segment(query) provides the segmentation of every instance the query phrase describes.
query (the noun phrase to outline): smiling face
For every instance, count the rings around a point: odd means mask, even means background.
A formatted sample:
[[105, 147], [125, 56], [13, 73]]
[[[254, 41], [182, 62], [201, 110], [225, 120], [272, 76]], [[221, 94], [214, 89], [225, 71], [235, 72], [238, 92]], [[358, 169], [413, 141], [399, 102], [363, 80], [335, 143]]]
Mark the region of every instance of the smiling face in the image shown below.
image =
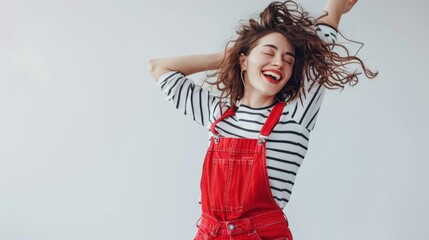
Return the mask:
[[289, 42], [285, 36], [277, 32], [273, 32], [266, 35], [258, 40], [257, 44], [247, 55], [241, 54], [240, 61], [241, 69], [244, 70], [243, 78], [245, 89], [242, 101], [244, 104], [256, 107], [266, 106], [272, 104], [276, 95], [285, 85], [292, 74], [295, 57], [295, 49]]

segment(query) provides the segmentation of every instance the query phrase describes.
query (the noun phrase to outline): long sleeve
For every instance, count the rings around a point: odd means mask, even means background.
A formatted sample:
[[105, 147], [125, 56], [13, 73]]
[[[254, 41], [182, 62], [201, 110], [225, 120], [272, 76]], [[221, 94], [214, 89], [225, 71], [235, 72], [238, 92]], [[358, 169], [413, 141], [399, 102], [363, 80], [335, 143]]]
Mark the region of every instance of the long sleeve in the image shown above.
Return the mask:
[[157, 82], [157, 84], [165, 95], [168, 101], [172, 103], [175, 107], [177, 109], [185, 115], [192, 117], [193, 120], [204, 126], [208, 125], [210, 116], [212, 116], [212, 112], [219, 103], [219, 98], [213, 95], [207, 90], [197, 85], [190, 79], [179, 72], [168, 72], [160, 77]]
[[[302, 126], [306, 128], [310, 131], [313, 130], [316, 123], [318, 113], [322, 103], [325, 91], [325, 87], [321, 85], [316, 83], [310, 88], [312, 81], [309, 79], [304, 79], [304, 86], [305, 96], [303, 93], [296, 101], [290, 104], [293, 104], [292, 118]], [[337, 31], [330, 26], [322, 24], [316, 25], [316, 32], [320, 39], [321, 39], [327, 43], [335, 43], [337, 39]]]

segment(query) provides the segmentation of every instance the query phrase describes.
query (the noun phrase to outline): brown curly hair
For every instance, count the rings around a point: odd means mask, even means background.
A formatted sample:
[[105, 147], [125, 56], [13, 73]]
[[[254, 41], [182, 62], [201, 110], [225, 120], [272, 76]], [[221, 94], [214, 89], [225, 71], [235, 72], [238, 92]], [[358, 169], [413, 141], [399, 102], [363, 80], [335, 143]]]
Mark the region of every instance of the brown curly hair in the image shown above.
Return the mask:
[[[275, 32], [283, 34], [295, 48], [295, 61], [292, 74], [289, 80], [276, 97], [284, 101], [290, 101], [296, 98], [301, 94], [306, 94], [303, 90], [304, 84], [303, 78], [310, 79], [313, 83], [317, 82], [330, 89], [344, 88], [346, 84], [353, 85], [357, 84], [360, 72], [356, 70], [350, 71], [350, 64], [357, 64], [366, 76], [368, 78], [374, 78], [378, 73], [370, 70], [366, 68], [362, 60], [354, 55], [350, 55], [348, 49], [343, 45], [336, 43], [326, 43], [317, 36], [316, 31], [316, 24], [317, 20], [309, 16], [308, 12], [304, 11], [302, 7], [293, 1], [288, 0], [284, 2], [273, 2], [260, 13], [258, 21], [252, 18], [242, 24], [237, 31], [238, 37], [228, 43], [225, 52], [227, 52], [220, 66], [213, 76], [217, 76], [217, 80], [208, 83], [212, 85], [216, 85], [218, 90], [222, 92], [221, 98], [224, 99], [229, 97], [231, 106], [236, 110], [236, 103], [243, 97], [244, 91], [244, 86], [241, 80], [241, 71], [239, 58], [241, 53], [248, 55], [253, 48], [257, 45], [259, 39], [271, 33]], [[337, 53], [331, 50], [334, 46], [339, 47], [344, 50], [346, 56], [341, 56]], [[232, 47], [228, 48], [229, 43], [233, 43]]]

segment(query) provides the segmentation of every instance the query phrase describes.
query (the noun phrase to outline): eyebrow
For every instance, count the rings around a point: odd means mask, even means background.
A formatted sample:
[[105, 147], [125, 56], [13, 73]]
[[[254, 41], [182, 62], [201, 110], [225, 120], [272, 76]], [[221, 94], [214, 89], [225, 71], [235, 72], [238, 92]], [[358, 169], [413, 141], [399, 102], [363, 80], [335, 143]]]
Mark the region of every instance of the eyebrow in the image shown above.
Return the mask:
[[[278, 47], [272, 44], [265, 44], [267, 45], [263, 45], [263, 47], [268, 47], [272, 48], [276, 50], [278, 50]], [[295, 58], [295, 54], [289, 51], [286, 51], [285, 54], [288, 55], [289, 55]]]

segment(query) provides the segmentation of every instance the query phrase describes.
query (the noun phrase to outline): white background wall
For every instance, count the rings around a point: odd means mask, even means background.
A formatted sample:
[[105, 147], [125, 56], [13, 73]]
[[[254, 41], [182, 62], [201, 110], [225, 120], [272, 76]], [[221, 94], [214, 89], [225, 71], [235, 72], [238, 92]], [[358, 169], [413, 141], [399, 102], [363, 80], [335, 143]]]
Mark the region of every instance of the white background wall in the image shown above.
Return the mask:
[[[202, 161], [207, 143], [207, 131], [179, 113], [166, 101], [147, 70], [147, 61], [152, 58], [219, 51], [233, 35], [238, 22], [260, 12], [269, 1], [188, 0], [140, 1], [63, 0], [59, 1], [2, 0], [0, 11], [0, 240], [25, 239], [55, 240], [94, 239], [192, 239], [196, 231], [195, 223], [199, 215], [199, 181]], [[311, 138], [309, 151], [297, 177], [292, 198], [285, 210], [296, 240], [315, 239], [398, 239], [429, 239], [427, 217], [429, 213], [427, 138], [429, 131], [427, 57], [429, 53], [427, 26], [427, 2], [422, 0], [395, 3], [387, 0], [369, 1], [361, 0], [351, 12], [343, 17], [340, 29], [347, 37], [367, 43], [360, 54], [368, 66], [381, 71], [377, 80], [362, 79], [358, 86], [344, 90], [328, 92]], [[299, 2], [316, 16], [320, 13], [325, 1], [308, 0]]]

